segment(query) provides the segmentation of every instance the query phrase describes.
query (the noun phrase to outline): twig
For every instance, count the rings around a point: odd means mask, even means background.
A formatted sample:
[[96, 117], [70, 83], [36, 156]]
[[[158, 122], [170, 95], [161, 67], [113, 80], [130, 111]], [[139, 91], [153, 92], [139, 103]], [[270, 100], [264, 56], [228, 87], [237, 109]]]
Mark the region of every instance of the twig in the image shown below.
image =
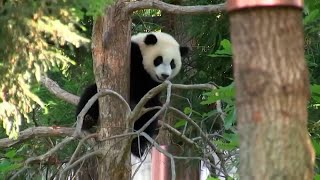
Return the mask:
[[73, 133], [75, 129], [76, 128], [61, 127], [55, 126], [51, 126], [53, 127], [32, 127], [27, 129], [20, 132], [17, 139], [12, 139], [6, 138], [0, 139], [0, 148], [7, 148], [12, 146], [18, 143], [20, 143], [26, 140], [30, 139], [34, 137], [43, 137], [52, 136], [50, 137], [57, 136], [71, 136]]
[[75, 139], [75, 137], [66, 137], [66, 138], [48, 151], [45, 154], [35, 157], [28, 158], [25, 162], [24, 168], [20, 170], [13, 176], [9, 179], [14, 179], [19, 176], [19, 174], [23, 173], [23, 172], [29, 168], [29, 164], [35, 161], [39, 161], [41, 162], [46, 159], [61, 148], [71, 141]]
[[72, 156], [67, 165], [67, 166], [71, 164], [71, 162], [72, 164], [75, 158], [83, 143], [90, 138], [96, 137], [99, 135], [96, 133], [92, 134], [91, 134], [87, 136], [82, 139], [81, 140], [78, 144], [78, 145]]
[[196, 143], [192, 140], [187, 137], [183, 134], [168, 124], [162, 121], [159, 121], [159, 123], [169, 131], [182, 139], [187, 143], [191, 145], [196, 145]]
[[[146, 154], [143, 159], [139, 162], [138, 161], [139, 165], [136, 169], [132, 176], [131, 175], [131, 180], [133, 180], [136, 174], [137, 174], [143, 163], [146, 159], [148, 155], [149, 154]], [[149, 147], [148, 152], [150, 149]]]
[[[223, 153], [218, 150], [208, 137], [196, 123], [190, 118], [182, 112], [179, 110], [173, 107], [169, 107], [169, 109], [177, 114], [187, 121], [197, 129], [200, 134], [200, 135], [203, 139], [215, 153], [216, 153], [220, 160], [222, 165], [221, 166], [223, 167], [223, 171], [224, 175], [228, 176], [227, 171], [224, 166], [222, 166], [225, 162], [224, 160]], [[210, 156], [207, 157], [210, 158]]]
[[81, 157], [77, 160], [68, 166], [61, 172], [60, 177], [66, 172], [71, 169], [75, 167], [77, 165], [83, 161], [84, 161], [89, 158], [95, 156], [103, 156], [104, 154], [104, 149], [101, 149], [94, 151], [84, 155], [84, 156]]
[[28, 166], [25, 166], [21, 169], [10, 178], [9, 180], [13, 180], [17, 178], [20, 174], [29, 168]]
[[[107, 95], [111, 95], [118, 98], [121, 102], [123, 102], [127, 108], [127, 114], [128, 116], [131, 111], [131, 109], [129, 105], [126, 101], [121, 95], [114, 91], [112, 90], [104, 89], [102, 90], [94, 95], [95, 96], [92, 96], [86, 104], [78, 115], [77, 118], [77, 123], [75, 133], [78, 134], [82, 131], [81, 130], [83, 123], [84, 116], [92, 106], [98, 99], [99, 98]], [[75, 134], [74, 136], [76, 136]]]
[[215, 86], [211, 84], [193, 84], [189, 85], [181, 84], [173, 84], [172, 87], [174, 89], [178, 89], [193, 90], [209, 90], [216, 89], [216, 86]]
[[138, 118], [140, 114], [141, 110], [148, 101], [156, 95], [160, 93], [165, 87], [167, 87], [169, 81], [165, 81], [165, 82], [157, 86], [149, 91], [148, 92], [148, 93], [143, 96], [138, 103], [134, 108], [131, 113], [129, 117], [129, 122], [133, 122], [138, 119]]
[[165, 12], [176, 14], [185, 14], [192, 15], [204, 13], [216, 13], [221, 12], [225, 10], [225, 5], [224, 3], [216, 5], [209, 5], [189, 6], [182, 6], [169, 4], [158, 0], [149, 0], [147, 1], [133, 1], [128, 3], [126, 7], [126, 12], [131, 13], [134, 11], [138, 10], [149, 9], [157, 9], [161, 10]]
[[171, 166], [171, 175], [172, 175], [171, 179], [174, 180], [176, 179], [176, 175], [175, 166], [174, 159], [173, 155], [162, 148], [161, 147], [160, 145], [156, 143], [154, 139], [149, 136], [149, 135], [144, 132], [142, 132], [141, 135], [147, 139], [157, 150], [165, 155], [170, 158]]

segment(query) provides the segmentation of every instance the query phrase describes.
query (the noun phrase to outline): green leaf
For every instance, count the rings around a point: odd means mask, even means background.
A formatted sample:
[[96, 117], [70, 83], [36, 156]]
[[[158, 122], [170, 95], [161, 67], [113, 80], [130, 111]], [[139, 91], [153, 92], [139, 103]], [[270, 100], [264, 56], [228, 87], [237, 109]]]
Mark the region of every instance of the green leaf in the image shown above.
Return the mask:
[[311, 98], [317, 102], [320, 103], [320, 85], [316, 84], [315, 84], [311, 86]]
[[316, 176], [315, 174], [314, 180], [320, 180], [320, 175], [318, 173]]
[[314, 148], [317, 156], [320, 155], [320, 144], [314, 139], [311, 140]]
[[215, 145], [216, 144], [219, 149], [224, 150], [233, 150], [237, 148], [238, 148], [239, 144], [236, 142], [232, 142], [226, 143], [219, 140], [214, 141]]
[[186, 122], [186, 120], [179, 120], [174, 126], [175, 128], [179, 128], [185, 126]]
[[231, 51], [231, 44], [229, 40], [225, 39], [223, 39], [220, 44], [222, 44], [220, 45], [224, 48], [222, 49], [229, 50], [230, 53]]
[[231, 150], [235, 149], [239, 147], [239, 139], [237, 134], [233, 134], [225, 133], [223, 136], [223, 138], [227, 141], [229, 142], [226, 142], [222, 140], [215, 140], [214, 142], [217, 146], [219, 149], [224, 150]]
[[5, 173], [10, 171], [15, 170], [19, 168], [24, 164], [20, 163], [12, 163], [8, 161], [1, 161], [0, 164], [0, 172]]
[[215, 101], [222, 100], [227, 101], [233, 99], [235, 96], [235, 89], [233, 84], [230, 85], [225, 87], [221, 87], [218, 89], [214, 89], [210, 92], [207, 92], [202, 95], [207, 96], [207, 99], [201, 102], [200, 104], [205, 105], [211, 104], [217, 102]]
[[211, 54], [207, 56], [214, 57], [231, 57], [232, 55], [232, 50], [230, 41], [226, 39], [223, 39], [220, 43], [220, 49], [215, 51], [214, 54]]
[[317, 9], [316, 9], [312, 11], [304, 18], [303, 22], [305, 26], [306, 25], [312, 22], [313, 22], [320, 17], [320, 11]]
[[185, 107], [187, 108], [184, 108], [184, 114], [190, 114], [192, 111], [193, 110], [189, 107]]
[[207, 179], [205, 180], [219, 180], [219, 178], [211, 177], [207, 177]]
[[233, 141], [238, 143], [239, 142], [239, 138], [237, 134], [231, 133], [224, 133], [223, 136], [223, 138], [229, 141]]
[[234, 107], [230, 112], [229, 110], [225, 119], [224, 126], [226, 130], [230, 129], [235, 122], [236, 120], [236, 110]]
[[8, 158], [11, 159], [14, 157], [15, 157], [16, 153], [16, 150], [11, 150], [9, 151], [4, 155]]

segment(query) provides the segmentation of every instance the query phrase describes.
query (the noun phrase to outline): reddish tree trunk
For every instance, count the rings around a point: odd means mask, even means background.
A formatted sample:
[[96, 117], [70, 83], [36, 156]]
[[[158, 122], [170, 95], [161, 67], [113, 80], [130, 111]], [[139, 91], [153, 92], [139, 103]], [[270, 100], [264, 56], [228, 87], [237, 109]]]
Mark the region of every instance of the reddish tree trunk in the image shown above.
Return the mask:
[[304, 42], [302, 24], [301, 10], [287, 7], [277, 8], [258, 8], [236, 11], [230, 14], [231, 26], [231, 35], [233, 44], [234, 56], [234, 73], [236, 85], [236, 90], [238, 121], [238, 125], [240, 136], [240, 177], [247, 180], [254, 179], [312, 179], [314, 163], [314, 152], [308, 135], [307, 126], [307, 103], [309, 95], [309, 83], [307, 70], [304, 58]]
[[[129, 51], [131, 28], [131, 18], [124, 11], [125, 4], [126, 0], [118, 0], [114, 5], [110, 6], [102, 17], [98, 17], [94, 26], [92, 47], [94, 62], [94, 70], [98, 89], [105, 88], [116, 91], [126, 99], [129, 98], [129, 84], [130, 67], [128, 49]], [[130, 179], [131, 174], [130, 153], [130, 142], [128, 138], [115, 139], [106, 141], [100, 143], [99, 148], [104, 149], [105, 155], [99, 162], [98, 171], [99, 179], [103, 180], [107, 179], [114, 180], [119, 179], [123, 180]], [[111, 137], [115, 135], [123, 134], [127, 133], [131, 127], [126, 120], [126, 106], [116, 98], [109, 96], [107, 96], [99, 99], [100, 113], [100, 132], [101, 138]]]

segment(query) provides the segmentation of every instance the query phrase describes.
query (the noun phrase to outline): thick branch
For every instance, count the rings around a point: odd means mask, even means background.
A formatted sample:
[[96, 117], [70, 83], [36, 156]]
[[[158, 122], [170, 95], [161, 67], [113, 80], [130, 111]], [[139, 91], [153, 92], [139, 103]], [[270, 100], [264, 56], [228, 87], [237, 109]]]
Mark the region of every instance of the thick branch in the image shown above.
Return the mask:
[[157, 9], [161, 10], [165, 12], [176, 14], [185, 14], [192, 15], [204, 13], [216, 13], [221, 12], [225, 10], [225, 5], [224, 3], [216, 5], [209, 5], [189, 6], [182, 6], [169, 4], [158, 0], [150, 0], [146, 1], [134, 1], [127, 4], [126, 9], [127, 13], [132, 13], [133, 11], [147, 9]]
[[56, 136], [71, 136], [73, 133], [75, 129], [76, 128], [58, 127], [32, 127], [20, 132], [17, 139], [16, 140], [7, 138], [0, 139], [0, 148], [7, 148], [18, 143], [20, 143], [28, 139], [30, 139], [34, 137], [44, 137], [51, 136], [49, 137]]
[[59, 86], [58, 83], [49, 78], [45, 76], [42, 76], [40, 81], [52, 94], [63, 100], [72, 104], [77, 105], [79, 101], [80, 98], [77, 96], [66, 91]]

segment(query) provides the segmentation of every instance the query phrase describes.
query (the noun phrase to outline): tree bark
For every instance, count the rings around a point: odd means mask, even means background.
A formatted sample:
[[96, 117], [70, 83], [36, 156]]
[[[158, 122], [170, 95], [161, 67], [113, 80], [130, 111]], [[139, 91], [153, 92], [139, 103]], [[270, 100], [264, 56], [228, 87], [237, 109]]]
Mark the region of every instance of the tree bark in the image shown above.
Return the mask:
[[[97, 18], [94, 26], [93, 33], [92, 47], [94, 62], [94, 69], [98, 90], [104, 88], [110, 89], [116, 91], [127, 100], [129, 99], [129, 83], [130, 67], [128, 49], [129, 51], [131, 28], [131, 18], [124, 10], [126, 0], [118, 0], [116, 3], [108, 8], [103, 16]], [[122, 180], [130, 179], [131, 174], [130, 153], [130, 148], [131, 142], [129, 138], [118, 139], [120, 138], [102, 142], [99, 144], [99, 148], [105, 150], [105, 156], [100, 161], [98, 168], [99, 179], [103, 180], [108, 179], [124, 179]], [[117, 99], [109, 96], [107, 96], [99, 99], [100, 113], [100, 127], [99, 131], [101, 139], [116, 135], [128, 133], [128, 132], [133, 126], [128, 124], [126, 110], [126, 106]]]
[[238, 126], [240, 137], [240, 179], [270, 179], [274, 180], [281, 179], [312, 179], [313, 175], [314, 159], [314, 152], [308, 135], [307, 126], [307, 103], [309, 96], [309, 85], [308, 74], [304, 58], [304, 39], [303, 34], [301, 10], [295, 8], [283, 7], [266, 8], [258, 8], [248, 9], [232, 12], [230, 15], [231, 27], [231, 36], [233, 44], [234, 58], [234, 72], [236, 87], [236, 101], [238, 117]]

